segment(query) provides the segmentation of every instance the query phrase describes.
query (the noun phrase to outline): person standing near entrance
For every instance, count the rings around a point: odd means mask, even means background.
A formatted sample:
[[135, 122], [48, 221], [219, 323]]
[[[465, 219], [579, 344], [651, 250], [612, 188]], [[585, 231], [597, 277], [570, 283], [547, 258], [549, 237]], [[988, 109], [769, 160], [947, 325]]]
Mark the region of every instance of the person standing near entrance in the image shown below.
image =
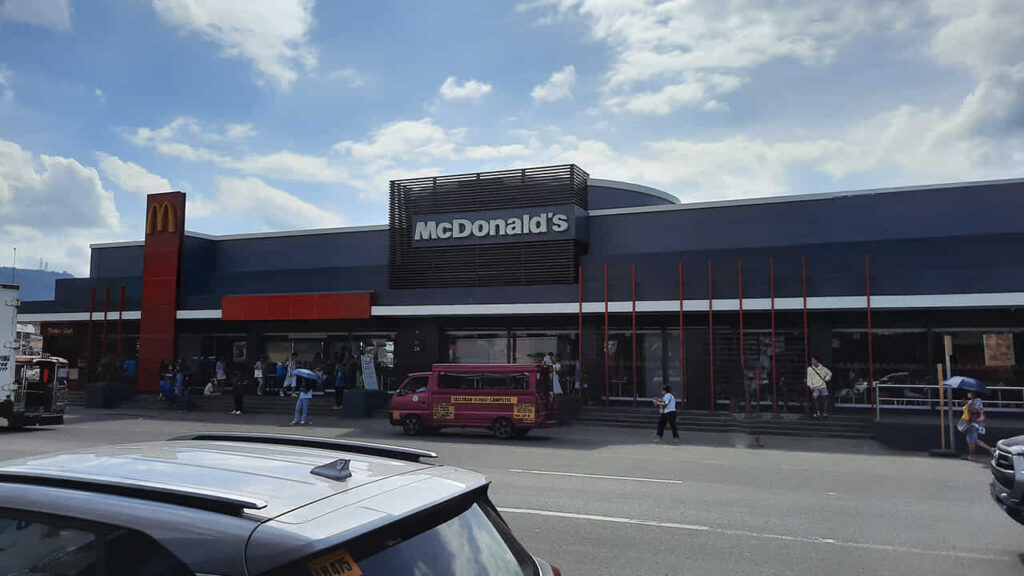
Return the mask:
[[264, 369], [264, 362], [266, 358], [265, 356], [258, 359], [254, 366], [254, 377], [257, 382], [257, 395], [262, 397], [264, 388], [264, 377], [263, 373]]
[[672, 444], [678, 444], [678, 440], [679, 436], [676, 421], [676, 400], [674, 396], [671, 392], [670, 386], [666, 384], [662, 388], [663, 396], [654, 398], [654, 404], [659, 407], [660, 414], [655, 441], [653, 442], [657, 443], [661, 441], [666, 424], [670, 426], [673, 436]]
[[238, 372], [234, 372], [231, 377], [232, 389], [234, 404], [234, 409], [231, 413], [235, 415], [239, 415], [242, 414], [244, 402], [244, 395], [247, 382]]
[[285, 378], [280, 395], [285, 397], [286, 391], [290, 391], [292, 396], [295, 396], [296, 378], [293, 371], [296, 369], [297, 358], [298, 354], [293, 352], [289, 358], [286, 365], [286, 373]]
[[226, 366], [223, 358], [219, 358], [215, 366], [215, 376], [217, 381], [217, 385], [220, 390], [224, 389], [227, 379], [226, 370]]
[[810, 365], [807, 370], [807, 386], [810, 388], [815, 406], [815, 412], [813, 416], [816, 418], [828, 416], [828, 396], [829, 392], [827, 387], [832, 377], [831, 371], [822, 364], [817, 356], [812, 356]]

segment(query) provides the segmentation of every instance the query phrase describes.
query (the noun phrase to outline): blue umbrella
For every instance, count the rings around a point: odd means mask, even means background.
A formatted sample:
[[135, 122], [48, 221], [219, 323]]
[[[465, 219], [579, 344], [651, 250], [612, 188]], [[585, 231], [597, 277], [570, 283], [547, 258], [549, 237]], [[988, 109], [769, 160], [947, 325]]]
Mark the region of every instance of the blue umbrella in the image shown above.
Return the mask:
[[944, 385], [950, 388], [967, 390], [987, 394], [989, 393], [988, 389], [979, 381], [972, 378], [960, 376], [954, 376], [943, 382]]
[[317, 373], [307, 369], [297, 369], [292, 372], [296, 376], [314, 380], [318, 382], [322, 380], [321, 376]]

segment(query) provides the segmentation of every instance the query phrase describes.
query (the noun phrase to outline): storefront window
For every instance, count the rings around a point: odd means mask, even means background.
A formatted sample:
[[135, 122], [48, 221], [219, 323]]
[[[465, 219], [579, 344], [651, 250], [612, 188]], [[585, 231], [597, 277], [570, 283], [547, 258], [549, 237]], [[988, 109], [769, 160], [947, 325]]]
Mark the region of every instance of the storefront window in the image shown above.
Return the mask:
[[558, 391], [567, 394], [576, 389], [578, 385], [576, 380], [578, 355], [577, 340], [577, 335], [575, 331], [522, 332], [517, 331], [512, 334], [513, 348], [513, 362], [520, 364], [529, 364], [549, 362], [557, 367]]
[[502, 364], [509, 363], [509, 340], [507, 332], [453, 332], [448, 334], [449, 338], [449, 353], [445, 361], [453, 363], [474, 364]]
[[[873, 374], [878, 390], [879, 403], [883, 406], [912, 406], [927, 407], [937, 399], [936, 379], [934, 366], [929, 367], [927, 331], [923, 330], [879, 330], [872, 333]], [[832, 335], [832, 363], [829, 367], [833, 374], [831, 390], [836, 405], [870, 405], [872, 401], [869, 377], [867, 332], [860, 330], [835, 330]]]

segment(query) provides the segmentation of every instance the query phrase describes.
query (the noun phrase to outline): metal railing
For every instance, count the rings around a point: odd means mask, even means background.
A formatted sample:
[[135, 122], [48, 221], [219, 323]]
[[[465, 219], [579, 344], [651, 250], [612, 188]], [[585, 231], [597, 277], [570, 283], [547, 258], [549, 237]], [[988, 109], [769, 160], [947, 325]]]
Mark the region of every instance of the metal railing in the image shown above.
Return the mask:
[[[879, 406], [884, 409], [937, 410], [940, 404], [939, 385], [876, 383]], [[989, 386], [990, 395], [981, 395], [987, 410], [1024, 412], [1024, 387], [1016, 386]], [[858, 387], [843, 389], [837, 393], [834, 402], [837, 407], [871, 407], [870, 389], [865, 385], [861, 391]], [[951, 390], [947, 388], [942, 393], [948, 405], [950, 398]], [[963, 400], [954, 400], [955, 405], [961, 405]]]

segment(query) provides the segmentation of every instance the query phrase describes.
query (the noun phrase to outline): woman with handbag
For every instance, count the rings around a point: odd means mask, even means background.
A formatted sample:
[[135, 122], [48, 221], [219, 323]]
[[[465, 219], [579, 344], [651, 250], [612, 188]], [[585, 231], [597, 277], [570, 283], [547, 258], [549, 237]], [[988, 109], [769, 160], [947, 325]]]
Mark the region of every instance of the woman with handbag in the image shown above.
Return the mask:
[[976, 446], [979, 445], [993, 455], [995, 450], [977, 437], [985, 433], [984, 423], [986, 419], [983, 404], [974, 391], [968, 391], [968, 399], [963, 408], [963, 415], [957, 425], [958, 430], [965, 434], [969, 453], [964, 459], [974, 461], [975, 459]]

